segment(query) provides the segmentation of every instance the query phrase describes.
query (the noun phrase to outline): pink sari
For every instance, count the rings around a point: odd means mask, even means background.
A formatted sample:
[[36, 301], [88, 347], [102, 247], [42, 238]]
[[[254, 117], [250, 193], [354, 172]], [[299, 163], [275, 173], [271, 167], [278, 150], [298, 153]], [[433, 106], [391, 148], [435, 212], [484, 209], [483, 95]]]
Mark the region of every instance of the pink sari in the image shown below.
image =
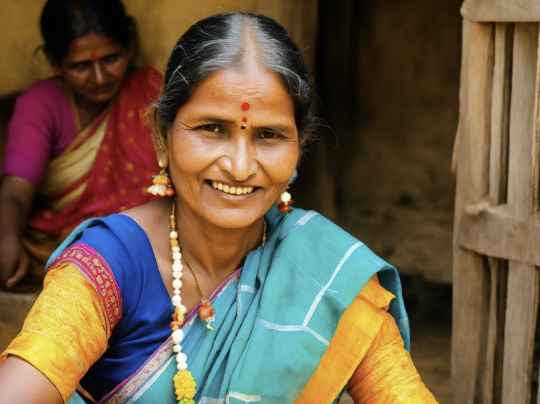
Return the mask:
[[159, 171], [151, 136], [151, 126], [145, 114], [149, 106], [157, 99], [162, 81], [161, 74], [151, 67], [134, 71], [127, 76], [122, 87], [112, 105], [83, 130], [63, 153], [49, 162], [45, 180], [38, 193], [36, 207], [30, 221], [30, 227], [24, 239], [25, 248], [38, 263], [42, 264], [58, 244], [75, 226], [88, 217], [100, 216], [127, 209], [143, 203], [154, 198], [145, 191], [152, 178]]

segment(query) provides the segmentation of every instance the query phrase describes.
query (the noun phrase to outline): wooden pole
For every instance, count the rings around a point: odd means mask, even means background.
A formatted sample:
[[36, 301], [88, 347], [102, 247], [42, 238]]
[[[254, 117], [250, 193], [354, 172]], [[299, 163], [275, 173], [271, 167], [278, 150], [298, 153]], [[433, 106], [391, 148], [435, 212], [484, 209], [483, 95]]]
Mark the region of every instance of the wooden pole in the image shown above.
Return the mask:
[[485, 357], [485, 347], [488, 305], [489, 301], [489, 278], [481, 256], [461, 248], [458, 244], [457, 238], [460, 228], [460, 218], [468, 204], [475, 203], [488, 196], [489, 151], [491, 95], [493, 58], [493, 25], [474, 23], [464, 19], [463, 30], [463, 45], [460, 102], [459, 146], [457, 152], [457, 162], [456, 217], [454, 227], [453, 298], [452, 373], [455, 401], [461, 403], [470, 403], [480, 396], [483, 373], [481, 366]]

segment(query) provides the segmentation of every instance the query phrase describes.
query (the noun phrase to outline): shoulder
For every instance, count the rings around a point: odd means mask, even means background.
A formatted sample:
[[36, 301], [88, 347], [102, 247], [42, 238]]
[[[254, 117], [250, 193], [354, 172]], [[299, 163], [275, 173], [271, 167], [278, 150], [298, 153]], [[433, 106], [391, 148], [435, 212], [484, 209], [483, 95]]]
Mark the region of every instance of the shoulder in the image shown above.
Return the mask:
[[137, 278], [136, 252], [144, 247], [145, 235], [135, 222], [127, 216], [122, 214], [113, 214], [102, 218], [87, 221], [73, 231], [54, 254], [54, 260], [50, 266], [54, 266], [59, 263], [67, 261], [76, 264], [84, 273], [101, 274], [106, 274], [113, 277], [119, 288], [123, 289], [129, 277], [130, 283]]
[[162, 73], [155, 68], [151, 66], [146, 66], [144, 67], [139, 67], [135, 68], [131, 71], [130, 75], [135, 77], [159, 80], [160, 82], [164, 79]]
[[[57, 79], [52, 78], [45, 80], [41, 80], [33, 84], [17, 97], [12, 123], [15, 121], [19, 124], [29, 121], [52, 122], [56, 116], [60, 116], [66, 111], [70, 111], [69, 101], [61, 84]], [[22, 118], [18, 121], [16, 118]]]
[[49, 79], [41, 80], [34, 83], [29, 87], [19, 96], [18, 100], [29, 100], [42, 102], [49, 103], [58, 99], [66, 99], [65, 94], [61, 84], [59, 83], [58, 79], [51, 78]]
[[140, 67], [132, 69], [129, 73], [126, 79], [127, 83], [140, 86], [146, 91], [148, 96], [157, 96], [160, 90], [163, 83], [163, 76], [161, 72], [154, 68], [150, 66], [146, 67]]
[[362, 289], [358, 297], [368, 302], [373, 308], [386, 311], [388, 310], [391, 302], [395, 297], [394, 294], [385, 289], [380, 283], [379, 279], [377, 274], [374, 274], [369, 280]]
[[[107, 217], [88, 220], [72, 232], [53, 255], [54, 260], [48, 267], [48, 271], [68, 263], [74, 265], [104, 300], [104, 304], [116, 307], [121, 316], [132, 312], [138, 297], [137, 293], [144, 288], [145, 278], [145, 265], [152, 256], [152, 252], [147, 246], [146, 236], [140, 227], [128, 216], [121, 214], [113, 214]], [[112, 322], [117, 323], [119, 318]]]
[[363, 268], [371, 267], [375, 268], [384, 269], [393, 268], [393, 266], [377, 255], [363, 242], [321, 214], [312, 210], [308, 211], [296, 208], [292, 213], [285, 216], [274, 209], [269, 213], [267, 217], [271, 223], [271, 231], [277, 231], [279, 239], [303, 244], [309, 250], [310, 254], [317, 255], [327, 255], [333, 252], [338, 252], [342, 253], [356, 263], [360, 263]]
[[390, 302], [399, 288], [389, 281], [398, 276], [395, 268], [372, 251], [367, 245], [327, 218], [315, 211], [305, 211], [301, 209], [295, 209], [291, 214], [284, 216], [271, 211], [269, 218], [273, 231], [278, 232], [277, 237], [280, 241], [280, 249], [285, 252], [289, 260], [296, 262], [298, 266], [303, 267], [310, 264], [310, 274], [320, 273], [321, 278], [335, 276], [334, 282], [341, 282], [346, 289], [350, 285], [356, 285], [357, 289], [352, 288], [355, 297], [362, 287], [361, 297], [374, 307], [388, 309]]

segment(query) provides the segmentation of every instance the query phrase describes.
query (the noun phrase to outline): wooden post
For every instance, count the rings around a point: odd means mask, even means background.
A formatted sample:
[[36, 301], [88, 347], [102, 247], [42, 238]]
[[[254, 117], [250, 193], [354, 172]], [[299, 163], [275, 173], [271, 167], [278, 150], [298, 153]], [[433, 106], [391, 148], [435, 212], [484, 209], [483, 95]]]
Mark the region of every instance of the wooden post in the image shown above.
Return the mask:
[[[508, 173], [507, 164], [509, 125], [510, 97], [510, 77], [512, 57], [513, 31], [513, 25], [499, 23], [495, 25], [493, 82], [491, 106], [491, 127], [489, 183], [489, 201], [491, 205], [498, 205], [506, 202]], [[502, 357], [504, 337], [506, 290], [507, 286], [507, 279], [506, 262], [500, 259], [488, 258], [489, 266], [490, 293], [486, 350], [482, 391], [482, 403], [489, 403], [498, 402], [501, 394], [502, 372]]]
[[[525, 219], [530, 218], [533, 208], [532, 183], [533, 179], [532, 164], [534, 129], [535, 94], [538, 90], [536, 80], [538, 40], [538, 24], [516, 24], [514, 39], [514, 57], [512, 81], [512, 95], [510, 117], [508, 197], [508, 206], [514, 217]], [[532, 364], [538, 305], [539, 275], [534, 266], [510, 260], [509, 269], [505, 334], [502, 403], [529, 403], [531, 398]]]
[[489, 294], [488, 275], [481, 255], [462, 249], [458, 244], [457, 236], [460, 228], [460, 219], [465, 207], [469, 204], [477, 202], [488, 195], [488, 189], [490, 120], [493, 55], [493, 25], [476, 23], [464, 20], [463, 31], [463, 44], [460, 98], [460, 125], [458, 155], [456, 201], [456, 218], [454, 226], [453, 313], [452, 366], [455, 402], [470, 403], [480, 395], [482, 378], [481, 359], [485, 357], [485, 337], [487, 321], [485, 314], [488, 310]]

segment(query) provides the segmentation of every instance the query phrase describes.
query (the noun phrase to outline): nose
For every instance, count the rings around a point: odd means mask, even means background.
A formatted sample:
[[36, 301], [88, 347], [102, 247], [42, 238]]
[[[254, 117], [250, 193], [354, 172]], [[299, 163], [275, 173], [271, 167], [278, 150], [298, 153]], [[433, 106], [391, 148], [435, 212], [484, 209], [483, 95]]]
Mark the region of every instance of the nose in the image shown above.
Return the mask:
[[257, 169], [256, 151], [254, 146], [246, 136], [239, 136], [237, 139], [231, 138], [229, 147], [225, 156], [220, 161], [222, 169], [227, 172], [233, 181], [243, 182], [248, 180], [256, 173]]
[[104, 83], [104, 79], [103, 70], [100, 63], [98, 62], [97, 62], [93, 64], [94, 75], [95, 81], [97, 85], [101, 85]]

